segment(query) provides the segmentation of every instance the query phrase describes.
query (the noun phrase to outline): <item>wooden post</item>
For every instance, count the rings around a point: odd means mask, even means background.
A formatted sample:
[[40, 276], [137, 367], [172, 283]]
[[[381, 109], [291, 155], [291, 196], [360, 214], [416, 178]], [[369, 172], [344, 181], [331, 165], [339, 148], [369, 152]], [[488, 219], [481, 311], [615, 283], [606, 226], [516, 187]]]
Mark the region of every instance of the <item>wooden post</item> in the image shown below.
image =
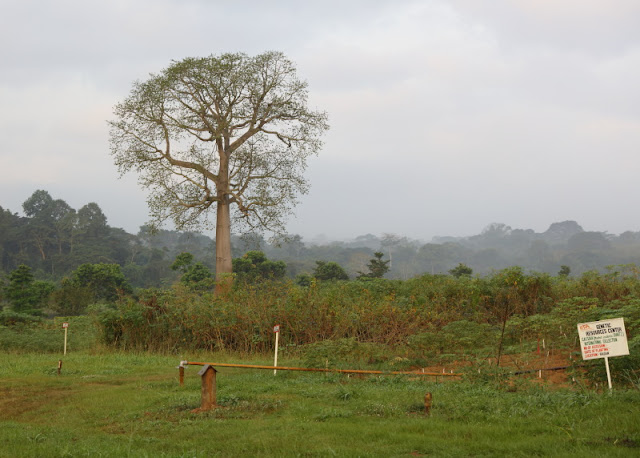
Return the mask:
[[179, 366], [179, 382], [180, 386], [183, 386], [184, 384], [184, 366], [180, 365], [182, 366]]
[[67, 349], [67, 340], [68, 322], [64, 322], [63, 324], [64, 334], [64, 349], [63, 354], [66, 355]]
[[[277, 367], [278, 357], [279, 332], [280, 326], [281, 325], [275, 325], [273, 329], [275, 334], [275, 350], [274, 363], [274, 367]], [[274, 369], [274, 377], [277, 373], [277, 369]]]
[[612, 391], [612, 384], [610, 370], [609, 364], [608, 357], [606, 357], [604, 358], [605, 362], [606, 370], [607, 375], [608, 385], [610, 392]]
[[58, 362], [57, 375], [61, 375], [62, 361], [63, 360], [59, 360]]
[[432, 405], [432, 393], [429, 392], [425, 394], [424, 402], [425, 414], [426, 416], [430, 416], [430, 413]]
[[216, 407], [216, 370], [212, 366], [207, 364], [202, 369], [198, 374], [201, 375], [202, 380], [201, 395], [201, 405], [200, 410], [202, 411], [209, 410]]

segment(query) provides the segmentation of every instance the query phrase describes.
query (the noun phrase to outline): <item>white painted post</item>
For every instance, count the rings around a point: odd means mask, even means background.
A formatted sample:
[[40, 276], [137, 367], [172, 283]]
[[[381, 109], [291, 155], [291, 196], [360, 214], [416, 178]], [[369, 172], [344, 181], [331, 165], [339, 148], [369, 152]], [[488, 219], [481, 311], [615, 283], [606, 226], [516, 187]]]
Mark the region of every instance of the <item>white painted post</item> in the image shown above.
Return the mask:
[[67, 338], [68, 322], [64, 322], [63, 324], [64, 332], [64, 355], [66, 355], [67, 349]]
[[611, 379], [610, 370], [609, 364], [608, 357], [605, 357], [605, 362], [607, 377], [608, 381], [608, 385], [610, 392], [612, 389], [612, 383]]
[[[275, 334], [275, 350], [274, 363], [274, 367], [277, 367], [278, 355], [279, 335], [280, 325], [275, 325], [273, 329]], [[277, 369], [274, 369], [274, 377], [277, 373]]]

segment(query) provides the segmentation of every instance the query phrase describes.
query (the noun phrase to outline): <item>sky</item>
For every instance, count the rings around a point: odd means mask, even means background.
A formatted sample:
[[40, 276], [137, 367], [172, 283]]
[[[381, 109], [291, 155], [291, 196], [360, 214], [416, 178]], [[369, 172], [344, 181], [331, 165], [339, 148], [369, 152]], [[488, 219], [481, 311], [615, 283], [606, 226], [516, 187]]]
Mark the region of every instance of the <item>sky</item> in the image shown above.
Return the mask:
[[253, 55], [272, 50], [281, 51], [296, 64], [299, 76], [309, 83], [309, 106], [328, 112], [331, 129], [325, 136], [323, 151], [308, 163], [309, 194], [302, 196], [287, 229], [309, 241], [320, 234], [332, 239], [350, 239], [359, 235], [392, 233], [427, 241], [434, 236], [466, 236], [478, 233], [492, 222], [543, 233], [554, 222], [575, 220], [586, 230], [618, 234], [628, 230], [640, 232], [640, 178], [640, 3], [636, 0], [325, 0], [321, 1], [113, 0], [0, 0], [0, 206], [17, 213], [34, 190], [43, 189], [77, 209], [89, 202], [97, 202], [112, 225], [134, 233], [149, 220], [144, 189], [139, 188], [136, 175], [119, 176], [110, 154], [108, 120], [114, 119], [113, 106], [128, 95], [134, 83], [162, 70], [173, 60], [235, 51]]

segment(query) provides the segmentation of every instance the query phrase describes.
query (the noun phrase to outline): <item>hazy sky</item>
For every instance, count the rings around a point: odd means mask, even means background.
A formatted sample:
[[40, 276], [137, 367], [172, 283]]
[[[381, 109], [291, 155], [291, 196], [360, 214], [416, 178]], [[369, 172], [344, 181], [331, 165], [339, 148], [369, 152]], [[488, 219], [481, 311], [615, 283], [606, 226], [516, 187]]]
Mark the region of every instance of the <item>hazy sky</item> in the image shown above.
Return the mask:
[[98, 202], [111, 224], [134, 233], [148, 218], [144, 191], [137, 186], [135, 174], [120, 179], [109, 152], [107, 119], [112, 119], [112, 107], [129, 94], [132, 82], [167, 66], [171, 60], [229, 52], [256, 54], [269, 50], [282, 51], [297, 64], [299, 75], [309, 82], [311, 106], [329, 112], [331, 128], [321, 154], [309, 163], [310, 194], [304, 197], [288, 227], [308, 240], [321, 233], [336, 239], [389, 232], [426, 240], [435, 235], [473, 235], [493, 221], [542, 232], [553, 222], [576, 219], [586, 230], [618, 232], [640, 230], [640, 155], [640, 2], [636, 0], [423, 0], [223, 1], [207, 0], [60, 0], [56, 1], [0, 0], [0, 206], [16, 212], [35, 189], [44, 189], [77, 209], [89, 202]]

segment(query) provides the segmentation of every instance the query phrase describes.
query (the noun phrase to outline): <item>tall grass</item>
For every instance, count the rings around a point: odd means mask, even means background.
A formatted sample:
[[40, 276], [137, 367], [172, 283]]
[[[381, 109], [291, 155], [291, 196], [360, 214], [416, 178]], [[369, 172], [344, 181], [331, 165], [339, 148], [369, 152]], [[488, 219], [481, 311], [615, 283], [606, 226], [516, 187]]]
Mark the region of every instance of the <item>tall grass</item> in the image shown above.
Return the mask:
[[99, 343], [99, 325], [95, 318], [88, 316], [58, 317], [52, 321], [35, 317], [30, 317], [20, 321], [15, 321], [15, 314], [4, 313], [6, 320], [0, 326], [0, 350], [24, 352], [62, 352], [64, 347], [64, 331], [61, 324], [66, 321], [69, 325], [67, 336], [67, 350], [72, 351], [84, 350], [96, 347]]
[[[507, 344], [555, 336], [556, 341], [569, 345], [575, 340], [575, 324], [618, 313], [627, 319], [628, 330], [632, 336], [639, 323], [633, 312], [640, 302], [640, 281], [634, 277], [588, 273], [577, 279], [554, 278], [541, 274], [526, 275], [518, 268], [509, 268], [484, 278], [455, 278], [448, 276], [427, 275], [407, 281], [391, 281], [387, 280], [316, 283], [306, 288], [290, 283], [267, 282], [256, 285], [244, 285], [221, 297], [178, 286], [169, 289], [143, 292], [138, 300], [125, 299], [114, 308], [104, 308], [97, 313], [106, 343], [124, 348], [176, 351], [181, 348], [238, 351], [249, 353], [268, 351], [272, 345], [272, 326], [280, 323], [282, 342], [292, 347], [329, 340], [354, 338], [358, 341], [397, 347], [407, 345], [415, 336], [432, 335], [439, 343], [436, 352], [448, 352], [452, 335], [461, 330], [467, 343], [455, 345], [460, 349], [476, 348], [480, 337], [493, 344], [495, 331], [505, 326]], [[452, 327], [452, 323], [467, 323]]]

